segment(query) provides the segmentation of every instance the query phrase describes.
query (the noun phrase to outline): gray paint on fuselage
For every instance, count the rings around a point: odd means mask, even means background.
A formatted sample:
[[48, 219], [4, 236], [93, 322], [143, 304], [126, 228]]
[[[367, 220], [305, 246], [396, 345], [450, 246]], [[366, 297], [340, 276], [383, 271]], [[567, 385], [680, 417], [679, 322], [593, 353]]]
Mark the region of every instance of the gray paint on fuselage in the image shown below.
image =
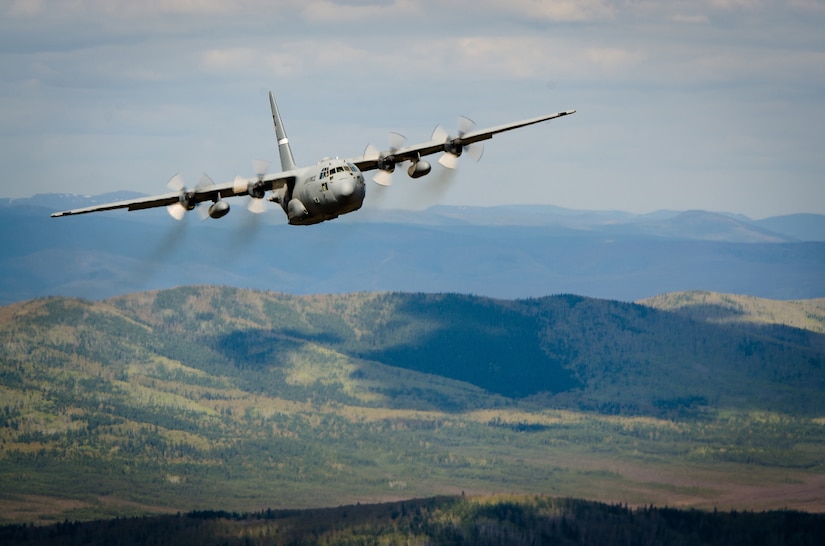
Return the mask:
[[[359, 209], [362, 205], [366, 194], [366, 187], [363, 174], [356, 166], [341, 159], [322, 160], [317, 165], [300, 170], [293, 187], [285, 189], [284, 195], [278, 196], [273, 200], [280, 202], [289, 219], [289, 223], [295, 225], [309, 225], [319, 223]], [[297, 203], [289, 203], [297, 199]]]

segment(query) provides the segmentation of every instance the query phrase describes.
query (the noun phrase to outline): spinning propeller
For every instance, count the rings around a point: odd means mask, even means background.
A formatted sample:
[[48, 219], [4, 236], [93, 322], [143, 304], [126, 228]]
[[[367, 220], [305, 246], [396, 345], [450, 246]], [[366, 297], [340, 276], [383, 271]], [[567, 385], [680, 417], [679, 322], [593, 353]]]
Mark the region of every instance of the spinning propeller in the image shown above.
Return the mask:
[[267, 172], [270, 162], [265, 160], [253, 160], [253, 167], [256, 173], [257, 181], [250, 185], [249, 190], [250, 200], [246, 209], [255, 214], [259, 214], [266, 211], [266, 203], [263, 198], [266, 190], [263, 183], [263, 178]]
[[[443, 153], [438, 162], [446, 168], [454, 170], [457, 166], [457, 160], [464, 152], [478, 162], [483, 154], [483, 144], [478, 142], [465, 144], [463, 137], [474, 129], [475, 123], [468, 118], [459, 115], [457, 135], [453, 136], [439, 124], [432, 133], [431, 141], [443, 147]], [[403, 162], [395, 154], [403, 145], [406, 140], [404, 136], [393, 131], [389, 135], [389, 151], [382, 152], [372, 145], [367, 146], [363, 155], [366, 160], [375, 161], [378, 171], [373, 177], [374, 182], [383, 186], [390, 186], [392, 182], [392, 175], [397, 163]], [[409, 153], [405, 151], [404, 160], [409, 160], [411, 164], [407, 172], [411, 178], [418, 178], [430, 173], [430, 164], [419, 157], [409, 158]]]
[[480, 160], [483, 153], [483, 143], [473, 143], [466, 145], [462, 142], [462, 136], [471, 131], [475, 127], [475, 123], [467, 117], [459, 116], [458, 121], [459, 128], [457, 136], [453, 137], [440, 124], [435, 128], [431, 137], [434, 142], [442, 143], [444, 152], [438, 162], [446, 168], [455, 169], [457, 165], [457, 158], [465, 152], [476, 161]]
[[372, 178], [375, 183], [384, 186], [390, 186], [392, 183], [392, 174], [395, 169], [396, 163], [394, 153], [406, 142], [406, 137], [396, 132], [389, 132], [389, 141], [390, 147], [388, 153], [383, 153], [371, 144], [366, 147], [364, 154], [365, 159], [378, 160], [378, 173]]
[[[208, 217], [215, 218], [221, 218], [229, 212], [229, 204], [221, 199], [217, 191], [209, 192], [215, 185], [213, 180], [204, 172], [194, 190], [187, 190], [181, 176], [177, 174], [171, 178], [167, 184], [169, 188], [179, 193], [178, 201], [167, 206], [167, 210], [172, 217], [178, 221], [182, 220], [186, 212], [197, 208], [199, 215], [202, 220]], [[208, 196], [214, 202], [208, 207], [199, 207], [199, 202], [205, 199], [198, 199], [199, 195], [212, 194]]]
[[241, 193], [246, 191], [250, 198], [246, 209], [255, 214], [259, 214], [266, 211], [266, 204], [264, 200], [266, 189], [263, 179], [269, 166], [269, 161], [263, 160], [254, 160], [253, 167], [256, 173], [256, 177], [253, 181], [236, 175], [233, 183], [235, 193]]
[[186, 212], [194, 209], [197, 205], [196, 197], [197, 191], [187, 191], [182, 178], [179, 174], [175, 174], [166, 184], [170, 189], [179, 193], [179, 197], [178, 202], [168, 205], [167, 208], [168, 213], [176, 220], [182, 220]]

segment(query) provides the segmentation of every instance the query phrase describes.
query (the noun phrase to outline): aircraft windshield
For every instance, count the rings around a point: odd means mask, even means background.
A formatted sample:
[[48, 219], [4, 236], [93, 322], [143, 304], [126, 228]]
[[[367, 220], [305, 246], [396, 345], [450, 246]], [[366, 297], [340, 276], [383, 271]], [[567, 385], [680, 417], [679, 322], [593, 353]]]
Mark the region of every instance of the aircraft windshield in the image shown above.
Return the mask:
[[340, 165], [332, 165], [325, 167], [321, 170], [319, 178], [322, 179], [334, 174], [344, 172], [352, 172], [356, 174], [360, 172], [354, 164], [350, 163], [345, 163]]

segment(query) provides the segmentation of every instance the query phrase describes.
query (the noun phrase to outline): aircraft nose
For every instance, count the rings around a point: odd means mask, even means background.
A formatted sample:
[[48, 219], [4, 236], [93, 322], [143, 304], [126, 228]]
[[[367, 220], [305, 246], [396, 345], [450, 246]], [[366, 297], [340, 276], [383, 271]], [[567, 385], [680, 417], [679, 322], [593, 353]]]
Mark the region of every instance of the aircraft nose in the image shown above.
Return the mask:
[[355, 190], [355, 184], [353, 180], [348, 178], [343, 179], [335, 181], [335, 192], [338, 197], [346, 199], [350, 197], [354, 194]]

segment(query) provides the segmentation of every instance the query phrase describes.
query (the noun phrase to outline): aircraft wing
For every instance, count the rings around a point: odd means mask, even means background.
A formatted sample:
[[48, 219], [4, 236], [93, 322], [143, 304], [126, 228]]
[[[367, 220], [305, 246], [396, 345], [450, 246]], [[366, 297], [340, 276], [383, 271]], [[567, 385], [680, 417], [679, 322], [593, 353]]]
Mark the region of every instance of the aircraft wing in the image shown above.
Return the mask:
[[172, 205], [185, 202], [193, 208], [199, 203], [228, 197], [248, 195], [252, 192], [264, 192], [282, 187], [296, 178], [294, 170], [266, 175], [262, 177], [244, 178], [238, 177], [232, 182], [202, 187], [159, 195], [138, 198], [53, 213], [50, 217], [58, 217], [118, 209], [139, 210]]
[[[380, 168], [381, 158], [391, 157], [396, 164], [408, 160], [416, 161], [421, 157], [445, 151], [445, 142], [430, 141], [425, 143], [402, 147], [392, 151], [382, 152], [376, 157], [363, 156], [356, 158], [348, 159], [363, 171], [373, 170]], [[479, 130], [473, 130], [458, 136], [452, 136], [447, 140], [458, 139], [463, 146], [490, 139], [496, 134], [531, 125], [573, 114], [577, 110], [569, 110], [547, 115]]]

